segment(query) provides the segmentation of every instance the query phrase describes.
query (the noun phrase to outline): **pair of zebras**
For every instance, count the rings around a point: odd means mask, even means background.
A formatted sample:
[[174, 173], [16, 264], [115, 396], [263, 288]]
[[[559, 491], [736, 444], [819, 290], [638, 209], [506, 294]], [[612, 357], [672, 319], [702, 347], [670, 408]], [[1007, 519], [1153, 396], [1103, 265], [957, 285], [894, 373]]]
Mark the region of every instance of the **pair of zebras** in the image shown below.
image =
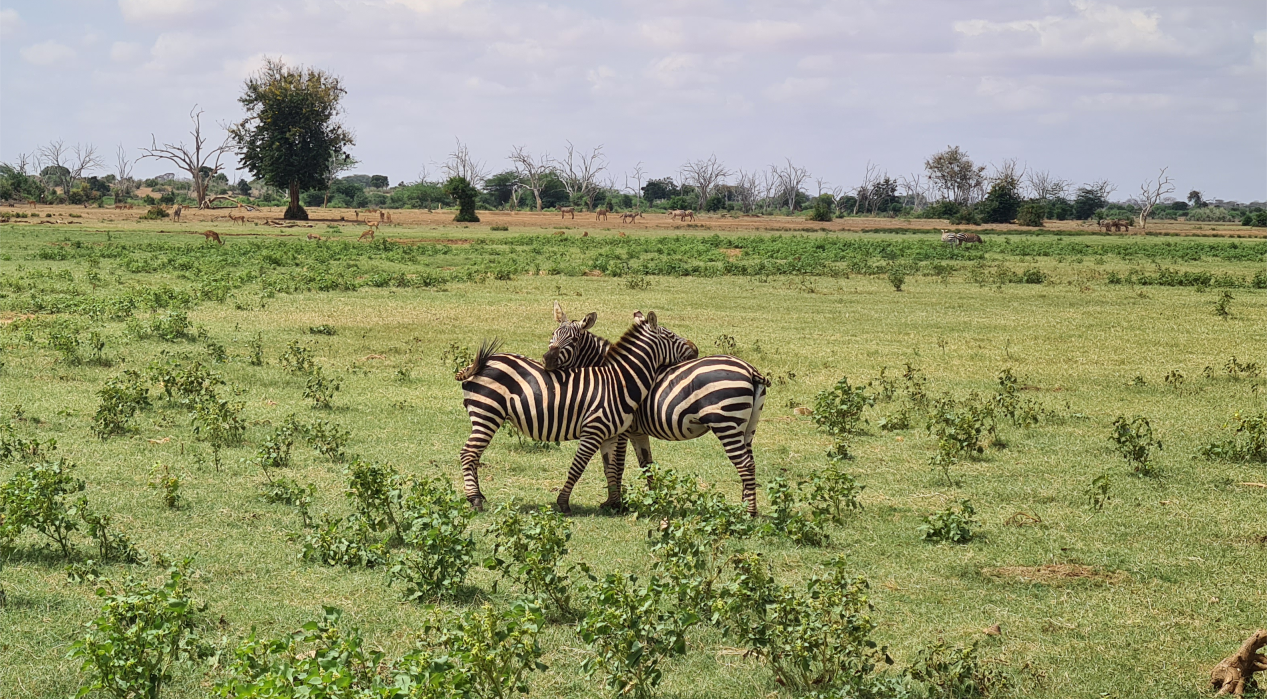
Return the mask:
[[718, 437], [740, 476], [747, 511], [756, 516], [756, 482], [752, 443], [769, 382], [751, 364], [730, 355], [699, 357], [696, 345], [659, 325], [654, 313], [635, 312], [633, 326], [614, 344], [589, 332], [598, 315], [592, 312], [579, 321], [570, 321], [556, 301], [555, 318], [558, 324], [541, 363], [517, 354], [497, 353], [498, 342], [485, 342], [472, 364], [458, 373], [473, 431], [460, 452], [466, 498], [479, 510], [485, 501], [479, 487], [478, 470], [482, 453], [503, 422], [509, 421], [522, 433], [538, 441], [580, 440], [577, 451], [556, 502], [560, 512], [570, 512], [570, 493], [596, 451], [601, 453], [609, 493], [605, 506], [620, 509], [626, 445], [632, 439], [641, 467], [652, 461], [649, 437], [670, 441], [691, 440], [711, 431]]
[[977, 234], [968, 232], [952, 231], [943, 229], [941, 232], [941, 241], [957, 247], [958, 246], [967, 243], [983, 243], [982, 238]]

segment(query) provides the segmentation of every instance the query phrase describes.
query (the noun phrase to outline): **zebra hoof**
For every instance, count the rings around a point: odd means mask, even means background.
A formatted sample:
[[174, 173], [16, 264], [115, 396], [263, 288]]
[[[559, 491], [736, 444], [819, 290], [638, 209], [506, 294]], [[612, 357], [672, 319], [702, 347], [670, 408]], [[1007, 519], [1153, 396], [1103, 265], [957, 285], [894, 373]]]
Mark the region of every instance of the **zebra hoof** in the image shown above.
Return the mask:
[[556, 502], [556, 507], [561, 514], [568, 515], [572, 513], [570, 506], [570, 499], [560, 495]]
[[610, 510], [615, 513], [620, 514], [624, 513], [627, 510], [622, 501], [616, 500], [608, 500], [600, 505], [600, 509]]
[[473, 509], [478, 512], [484, 512], [484, 502], [485, 502], [483, 497], [473, 497], [468, 499], [470, 504]]

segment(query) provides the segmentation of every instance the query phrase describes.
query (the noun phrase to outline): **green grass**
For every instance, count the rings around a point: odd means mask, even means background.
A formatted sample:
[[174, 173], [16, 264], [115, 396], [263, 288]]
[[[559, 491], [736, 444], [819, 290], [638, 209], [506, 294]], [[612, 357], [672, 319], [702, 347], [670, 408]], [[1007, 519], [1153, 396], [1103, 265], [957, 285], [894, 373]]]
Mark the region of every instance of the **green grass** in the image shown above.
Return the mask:
[[[838, 554], [870, 579], [879, 635], [901, 667], [936, 639], [966, 643], [997, 622], [1004, 632], [982, 647], [1017, 676], [1016, 697], [1201, 697], [1207, 671], [1264, 621], [1267, 593], [1267, 491], [1240, 483], [1267, 481], [1267, 468], [1196, 458], [1236, 410], [1264, 410], [1267, 380], [1230, 378], [1223, 369], [1230, 357], [1267, 364], [1267, 291], [1249, 287], [1267, 265], [1267, 243], [1080, 237], [1075, 241], [1023, 237], [958, 252], [913, 235], [679, 236], [555, 238], [549, 230], [488, 237], [483, 230], [407, 230], [421, 245], [310, 244], [297, 240], [228, 240], [225, 248], [120, 228], [109, 233], [47, 231], [0, 227], [0, 311], [36, 316], [0, 330], [0, 408], [20, 437], [56, 438], [60, 453], [78, 464], [90, 500], [147, 551], [197, 556], [195, 590], [227, 644], [258, 628], [262, 635], [278, 636], [320, 616], [322, 604], [340, 606], [373, 646], [397, 653], [408, 647], [430, 612], [422, 605], [402, 603], [382, 570], [331, 568], [301, 562], [286, 535], [300, 527], [292, 507], [265, 504], [257, 497], [258, 470], [245, 462], [266, 435], [289, 414], [332, 420], [352, 431], [347, 451], [421, 476], [442, 475], [460, 485], [457, 453], [470, 430], [459, 388], [441, 357], [451, 343], [470, 347], [498, 335], [508, 350], [540, 357], [552, 329], [551, 302], [558, 298], [570, 315], [599, 312], [598, 333], [614, 339], [629, 325], [633, 310], [655, 310], [664, 324], [712, 352], [720, 335], [734, 336], [739, 354], [775, 379], [755, 442], [758, 476], [807, 477], [826, 465], [830, 440], [794, 411], [846, 374], [855, 385], [912, 364], [929, 376], [933, 393], [991, 392], [1001, 369], [1010, 367], [1057, 418], [1028, 429], [1001, 428], [1003, 447], [952, 468], [953, 486], [928, 462], [937, 447], [918, 419], [910, 430], [888, 433], [873, 427], [892, 405], [867, 409], [872, 426], [852, 446], [866, 509], [835, 528], [828, 548], [798, 548], [773, 538], [741, 542], [745, 549], [766, 552], [782, 581], [800, 583]], [[188, 305], [189, 320], [229, 351], [229, 362], [213, 366], [246, 401], [247, 444], [226, 449], [218, 473], [183, 412], [161, 402], [138, 417], [136, 435], [100, 441], [90, 431], [101, 385], [124, 369], [142, 369], [163, 350], [205, 357], [205, 340], [134, 340], [126, 331], [128, 317], [149, 318], [146, 304]], [[6, 697], [72, 696], [83, 680], [67, 651], [99, 606], [90, 586], [67, 583], [62, 561], [27, 533], [0, 572], [8, 603], [0, 612], [0, 684]], [[664, 697], [790, 697], [760, 664], [725, 652], [732, 642], [705, 626], [691, 632], [689, 654], [665, 666]], [[598, 572], [650, 572], [646, 522], [596, 511], [606, 492], [596, 459], [574, 493], [572, 559], [586, 561]], [[552, 504], [575, 446], [526, 450], [502, 434], [485, 454], [481, 485], [492, 506], [515, 498], [528, 505]], [[549, 670], [532, 678], [533, 696], [589, 697], [602, 685], [579, 675], [584, 648], [571, 626], [553, 624], [544, 635]], [[658, 460], [718, 487], [737, 503], [740, 483], [715, 438], [652, 445]], [[1158, 478], [1135, 478], [1107, 438], [1114, 418], [1146, 414], [1163, 445]], [[314, 411], [303, 397], [304, 380], [281, 369], [277, 358], [293, 339], [313, 346], [319, 365], [343, 381], [331, 411]], [[115, 366], [69, 365], [44, 343], [54, 317], [100, 332]], [[969, 497], [982, 524], [967, 545], [927, 544], [917, 533], [923, 516]], [[1226, 321], [1213, 313], [1217, 290], [1107, 282], [1109, 275], [1156, 274], [1157, 266], [1238, 282]], [[318, 484], [317, 508], [344, 512], [342, 467], [299, 447], [291, 477]], [[1036, 582], [982, 572], [984, 568], [1076, 564], [1096, 567], [1106, 579]], [[181, 478], [181, 509], [169, 510], [149, 480], [156, 461]], [[216, 673], [184, 671], [165, 696], [204, 697]], [[1108, 472], [1114, 498], [1096, 514], [1083, 495], [1092, 478]], [[502, 606], [513, 598], [478, 568], [467, 581]], [[885, 274], [891, 264], [910, 265], [903, 291], [895, 293]], [[489, 553], [486, 513], [474, 520], [480, 560]], [[1047, 274], [1046, 284], [1007, 283], [1031, 266]], [[110, 564], [104, 574], [156, 576], [159, 570]], [[250, 366], [247, 344], [260, 334], [266, 365]], [[633, 288], [618, 274], [650, 272], [648, 288]], [[1018, 511], [1042, 521], [1024, 527], [1003, 524]], [[477, 243], [455, 246], [425, 242], [460, 235]], [[1187, 377], [1178, 390], [1162, 382], [1172, 369]], [[725, 249], [744, 250], [729, 269]], [[328, 323], [334, 336], [307, 332]]]

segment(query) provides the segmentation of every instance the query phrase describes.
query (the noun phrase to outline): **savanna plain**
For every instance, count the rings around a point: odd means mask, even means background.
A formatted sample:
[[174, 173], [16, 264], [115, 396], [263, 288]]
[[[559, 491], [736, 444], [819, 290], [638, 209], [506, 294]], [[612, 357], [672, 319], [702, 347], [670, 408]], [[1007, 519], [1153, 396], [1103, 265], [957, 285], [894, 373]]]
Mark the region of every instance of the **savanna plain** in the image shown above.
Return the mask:
[[[995, 697], [1206, 697], [1209, 669], [1267, 619], [1267, 467], [1234, 429], [1267, 407], [1267, 242], [1216, 237], [1100, 236], [1084, 231], [983, 230], [981, 246], [947, 247], [933, 229], [880, 226], [844, 230], [672, 229], [518, 216], [501, 221], [509, 230], [426, 222], [381, 227], [374, 242], [355, 242], [361, 227], [340, 221], [299, 229], [64, 218], [60, 224], [0, 226], [0, 400], [5, 444], [2, 482], [57, 459], [85, 488], [60, 498], [69, 504], [81, 497], [144, 554], [105, 553], [81, 516], [63, 547], [32, 526], [12, 535], [0, 571], [0, 696], [71, 697], [89, 680], [71, 650], [103, 608], [95, 579], [163, 582], [167, 563], [191, 557], [183, 585], [200, 606], [195, 623], [208, 657], [175, 667], [163, 697], [210, 697], [230, 677], [235, 650], [245, 637], [282, 638], [334, 607], [343, 611], [338, 626], [392, 659], [414, 649], [429, 622], [524, 600], [523, 589], [483, 563], [494, 555], [499, 521], [553, 505], [576, 444], [533, 444], [504, 429], [485, 454], [480, 474], [488, 509], [454, 525], [475, 541], [467, 573], [450, 576], [439, 595], [423, 594], [389, 572], [402, 544], [380, 531], [384, 558], [370, 567], [321, 553], [316, 529], [358, 510], [348, 480], [356, 464], [378, 464], [461, 493], [458, 453], [471, 428], [454, 374], [485, 338], [500, 337], [506, 350], [540, 358], [553, 331], [552, 301], [576, 318], [597, 311], [596, 333], [615, 340], [640, 309], [711, 354], [735, 354], [772, 379], [755, 443], [761, 515], [753, 527], [713, 541], [694, 575], [720, 590], [735, 579], [732, 554], [758, 553], [777, 581], [805, 596], [807, 581], [840, 569], [865, 578], [869, 638], [888, 652], [872, 672], [897, 677], [922, 662], [928, 682], [910, 685], [914, 696], [954, 696], [935, 679], [957, 671], [947, 658], [968, 647], [969, 671]], [[597, 457], [572, 496], [571, 537], [559, 568], [585, 563], [598, 583], [573, 568], [575, 616], [546, 607], [538, 636], [544, 666], [524, 675], [532, 697], [587, 697], [614, 693], [584, 665], [598, 651], [577, 632], [579, 619], [606, 603], [588, 597], [609, 574], [666, 578], [660, 514], [599, 510], [607, 493]], [[667, 653], [657, 697], [803, 696], [718, 619], [702, 614], [685, 632], [684, 654]], [[675, 487], [739, 504], [739, 479], [715, 437], [652, 445], [657, 463], [682, 477]], [[810, 502], [814, 478], [830, 470], [853, 478], [857, 505], [833, 519]], [[844, 376], [862, 419], [835, 436], [816, 422]], [[944, 450], [937, 413], [978, 416], [969, 448]], [[196, 363], [212, 408], [164, 391]], [[948, 518], [971, 532], [960, 544], [925, 534]], [[650, 500], [631, 453], [624, 481], [631, 499]], [[276, 462], [279, 428], [297, 424], [286, 462]], [[266, 499], [277, 480], [305, 489]], [[119, 392], [148, 395], [130, 414]], [[225, 234], [223, 247], [197, 235], [210, 226]], [[791, 519], [823, 535], [796, 539]], [[672, 612], [679, 598], [670, 590], [658, 604]], [[1144, 459], [1123, 457], [1142, 444]]]

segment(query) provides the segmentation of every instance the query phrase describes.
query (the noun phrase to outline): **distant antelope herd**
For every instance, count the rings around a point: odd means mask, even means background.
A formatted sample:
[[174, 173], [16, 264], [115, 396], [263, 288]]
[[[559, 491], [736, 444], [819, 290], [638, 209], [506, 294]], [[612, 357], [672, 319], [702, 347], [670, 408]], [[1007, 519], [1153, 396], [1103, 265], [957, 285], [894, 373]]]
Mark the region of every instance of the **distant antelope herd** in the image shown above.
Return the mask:
[[695, 214], [693, 210], [672, 210], [668, 212], [668, 214], [671, 220], [678, 220], [685, 222], [688, 218], [693, 222], [695, 219]]

